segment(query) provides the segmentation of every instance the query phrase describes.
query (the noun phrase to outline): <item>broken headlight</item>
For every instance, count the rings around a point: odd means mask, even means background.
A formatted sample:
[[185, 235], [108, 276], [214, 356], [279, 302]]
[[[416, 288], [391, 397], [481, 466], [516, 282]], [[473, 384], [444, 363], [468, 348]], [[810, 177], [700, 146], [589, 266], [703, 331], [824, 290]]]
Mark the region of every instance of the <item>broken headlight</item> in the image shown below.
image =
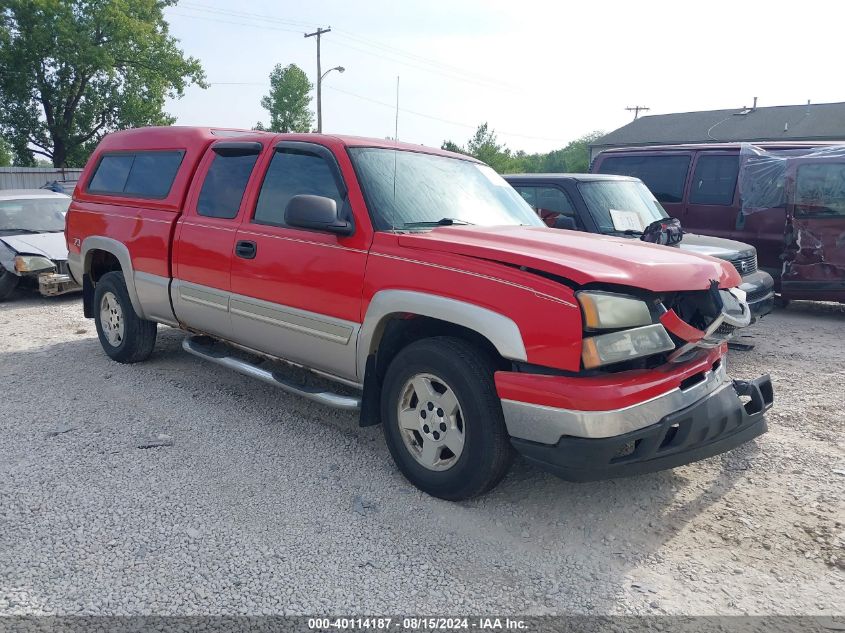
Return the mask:
[[41, 256], [29, 255], [19, 255], [14, 258], [15, 270], [20, 273], [31, 272], [38, 272], [48, 270], [55, 269], [55, 264], [47, 258]]

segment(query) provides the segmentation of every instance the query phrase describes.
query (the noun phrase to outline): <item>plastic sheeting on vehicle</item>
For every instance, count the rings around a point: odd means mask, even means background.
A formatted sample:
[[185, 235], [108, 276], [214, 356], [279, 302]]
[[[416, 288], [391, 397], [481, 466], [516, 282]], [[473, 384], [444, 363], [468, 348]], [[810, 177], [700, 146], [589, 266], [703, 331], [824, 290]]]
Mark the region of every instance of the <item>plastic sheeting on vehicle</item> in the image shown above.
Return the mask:
[[813, 148], [769, 151], [750, 144], [742, 144], [739, 186], [742, 203], [742, 216], [775, 209], [785, 214], [783, 264], [781, 275], [781, 291], [784, 296], [801, 298], [803, 290], [812, 289], [815, 297], [845, 301], [845, 144]]
[[[790, 164], [799, 159], [805, 161], [809, 159], [830, 160], [845, 163], [845, 145], [841, 145], [784, 150], [768, 150], [749, 143], [742, 143], [740, 154], [739, 189], [743, 214], [751, 214], [773, 208], [779, 208], [787, 204], [787, 183]], [[835, 195], [840, 197], [845, 195], [845, 182], [841, 182], [840, 191], [823, 191], [818, 193], [827, 196]], [[831, 183], [827, 189], [837, 188], [837, 183]], [[796, 191], [795, 194], [809, 193]]]

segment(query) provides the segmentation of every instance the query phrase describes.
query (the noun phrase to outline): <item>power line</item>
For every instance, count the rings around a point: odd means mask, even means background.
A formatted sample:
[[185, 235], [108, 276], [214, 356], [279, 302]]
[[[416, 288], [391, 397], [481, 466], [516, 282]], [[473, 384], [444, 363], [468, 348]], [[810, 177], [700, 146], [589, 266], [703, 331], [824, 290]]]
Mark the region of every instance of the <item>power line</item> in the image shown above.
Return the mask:
[[[424, 71], [488, 88], [516, 91], [509, 84], [448, 64], [413, 54], [391, 46], [356, 36], [347, 31], [338, 29], [340, 36], [357, 44], [356, 46], [346, 42], [335, 42], [336, 45], [391, 61]], [[197, 15], [173, 12], [175, 15], [198, 18], [243, 26], [253, 26], [259, 28], [289, 32], [298, 32], [293, 29], [273, 26], [267, 23], [290, 25], [312, 26], [312, 23], [293, 21], [262, 14], [200, 6], [190, 3], [184, 3], [180, 8], [243, 20], [252, 20], [261, 22], [228, 21], [219, 17], [213, 18]], [[376, 49], [375, 51], [359, 47], [364, 46]], [[407, 58], [401, 60], [396, 56]]]
[[[404, 108], [399, 108], [400, 112], [457, 126], [475, 130], [478, 126], [446, 119], [439, 117]], [[338, 92], [363, 100], [371, 102], [391, 109], [395, 109], [396, 105], [374, 99], [345, 90], [331, 86], [325, 88]], [[544, 137], [514, 133], [503, 131], [496, 129], [496, 134], [527, 139], [567, 143], [568, 140], [557, 138]]]
[[[473, 130], [477, 129], [479, 125], [474, 125], [456, 121], [404, 108], [399, 108], [400, 112], [423, 118]], [[327, 89], [388, 108], [392, 110], [396, 110], [396, 103], [392, 104], [336, 87], [330, 86], [326, 86]], [[570, 139], [553, 138], [507, 132], [496, 129], [495, 131], [498, 135], [544, 141], [567, 143]], [[268, 82], [210, 82], [209, 85], [238, 85], [267, 86]]]
[[244, 26], [268, 30], [289, 32], [300, 34], [301, 30], [282, 28], [277, 26], [273, 26], [244, 22], [237, 22], [220, 18], [178, 12], [171, 10], [169, 14], [189, 18], [209, 21], [226, 24]]

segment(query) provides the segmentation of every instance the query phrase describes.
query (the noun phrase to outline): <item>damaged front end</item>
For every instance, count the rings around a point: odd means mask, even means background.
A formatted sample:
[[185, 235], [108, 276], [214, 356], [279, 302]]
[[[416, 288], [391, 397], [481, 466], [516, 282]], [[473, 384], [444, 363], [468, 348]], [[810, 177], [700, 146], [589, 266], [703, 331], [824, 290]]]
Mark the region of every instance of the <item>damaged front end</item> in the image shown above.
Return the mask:
[[738, 328], [743, 328], [751, 323], [752, 315], [746, 300], [745, 292], [739, 288], [719, 289], [717, 281], [712, 281], [709, 291], [677, 293], [669, 301], [667, 305], [661, 302], [660, 306], [664, 311], [659, 318], [660, 322], [672, 336], [679, 340], [680, 346], [666, 358], [671, 362], [682, 362], [697, 348], [714, 348], [728, 341]]
[[585, 371], [599, 370], [612, 372], [653, 368], [668, 362], [683, 362], [694, 356], [697, 350], [715, 348], [727, 342], [737, 330], [751, 324], [752, 314], [743, 290], [738, 288], [720, 289], [717, 281], [712, 281], [708, 290], [671, 292], [661, 295], [621, 292], [616, 289], [586, 289], [575, 293], [581, 307], [584, 326], [584, 336], [582, 344], [582, 364]]
[[752, 316], [742, 289], [720, 289], [714, 280], [707, 290], [668, 292], [660, 295], [616, 287], [588, 288], [577, 292], [584, 324], [581, 372], [541, 375], [522, 372], [497, 372], [495, 379], [512, 444], [522, 455], [570, 481], [588, 481], [641, 474], [678, 466], [723, 453], [767, 432], [765, 413], [773, 406], [774, 394], [768, 374], [746, 381], [729, 379], [724, 360], [726, 343], [736, 330], [749, 324]]
[[22, 280], [36, 284], [40, 293], [46, 297], [60, 295], [81, 290], [81, 287], [72, 276], [66, 260], [54, 261], [39, 255], [18, 254], [14, 257], [11, 263], [10, 274], [15, 274]]

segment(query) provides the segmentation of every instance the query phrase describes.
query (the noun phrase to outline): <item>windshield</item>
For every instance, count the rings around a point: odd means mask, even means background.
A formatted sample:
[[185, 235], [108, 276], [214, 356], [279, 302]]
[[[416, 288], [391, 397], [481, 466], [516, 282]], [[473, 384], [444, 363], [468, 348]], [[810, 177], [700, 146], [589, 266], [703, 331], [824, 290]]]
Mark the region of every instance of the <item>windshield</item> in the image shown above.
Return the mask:
[[591, 215], [602, 233], [641, 233], [645, 227], [655, 221], [669, 216], [651, 192], [643, 183], [638, 181], [610, 180], [581, 182], [577, 185]]
[[516, 191], [488, 166], [464, 160], [409, 151], [375, 148], [350, 148], [350, 153], [369, 204], [376, 230], [414, 230], [430, 228], [438, 225], [467, 224], [488, 226], [505, 225], [543, 226], [542, 222]]
[[32, 233], [45, 232], [63, 232], [65, 225], [65, 214], [71, 200], [70, 198], [32, 198], [26, 199], [0, 200], [0, 231], [7, 232], [28, 232]]

